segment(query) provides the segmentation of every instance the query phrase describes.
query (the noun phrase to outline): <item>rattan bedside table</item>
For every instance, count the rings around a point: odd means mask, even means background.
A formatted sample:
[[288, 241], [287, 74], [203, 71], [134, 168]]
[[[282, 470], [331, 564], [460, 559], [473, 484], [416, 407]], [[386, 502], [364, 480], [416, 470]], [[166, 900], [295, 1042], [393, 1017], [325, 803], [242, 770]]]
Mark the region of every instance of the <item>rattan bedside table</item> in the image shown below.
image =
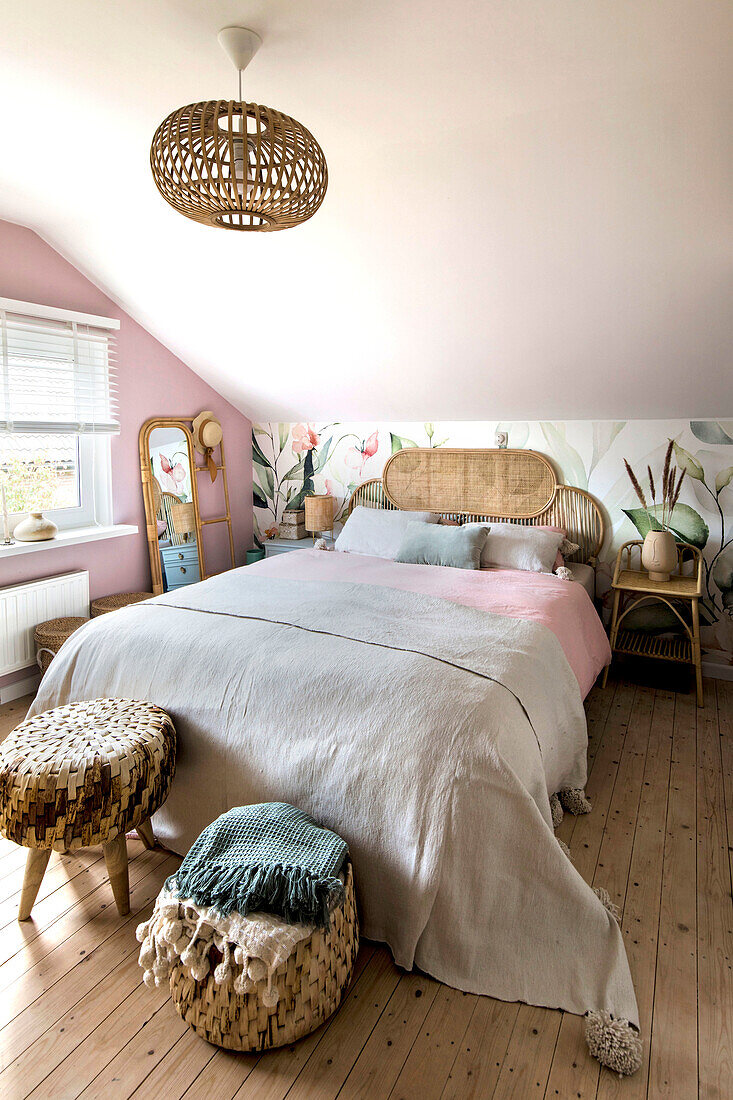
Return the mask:
[[[678, 541], [678, 572], [665, 582], [651, 580], [645, 570], [632, 567], [641, 554], [642, 540], [634, 540], [624, 544], [618, 552], [612, 583], [614, 594], [610, 633], [610, 645], [613, 653], [643, 656], [689, 664], [695, 667], [697, 706], [703, 707], [699, 613], [699, 600], [702, 596], [702, 554], [696, 547]], [[684, 630], [684, 635], [663, 637], [640, 630], [621, 629], [624, 620], [632, 609], [653, 601], [661, 601], [674, 613]], [[687, 622], [680, 609], [686, 603], [690, 605], [690, 623]], [[606, 686], [609, 668], [604, 673], [602, 684]]]

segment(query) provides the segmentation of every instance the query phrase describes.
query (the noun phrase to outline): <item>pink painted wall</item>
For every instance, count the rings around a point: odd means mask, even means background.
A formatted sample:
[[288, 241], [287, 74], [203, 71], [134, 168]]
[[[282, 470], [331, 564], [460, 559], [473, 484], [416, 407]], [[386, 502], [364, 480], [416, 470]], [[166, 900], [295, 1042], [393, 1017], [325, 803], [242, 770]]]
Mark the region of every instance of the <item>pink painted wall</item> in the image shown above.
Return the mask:
[[[121, 323], [118, 340], [118, 387], [121, 433], [111, 439], [114, 522], [138, 525], [140, 535], [0, 559], [0, 587], [79, 569], [89, 570], [91, 598], [120, 591], [148, 590], [151, 584], [139, 468], [138, 435], [141, 424], [151, 416], [193, 414], [210, 407], [220, 418], [224, 431], [236, 564], [243, 564], [245, 550], [252, 545], [251, 422], [115, 304], [111, 299], [30, 229], [0, 220], [0, 296], [117, 318]], [[228, 561], [217, 525], [211, 526], [206, 534], [207, 568], [211, 571], [226, 567]], [[223, 509], [219, 478], [213, 487], [203, 485], [208, 479], [200, 475], [202, 516], [220, 514]], [[20, 673], [0, 679], [0, 687], [28, 673]]]

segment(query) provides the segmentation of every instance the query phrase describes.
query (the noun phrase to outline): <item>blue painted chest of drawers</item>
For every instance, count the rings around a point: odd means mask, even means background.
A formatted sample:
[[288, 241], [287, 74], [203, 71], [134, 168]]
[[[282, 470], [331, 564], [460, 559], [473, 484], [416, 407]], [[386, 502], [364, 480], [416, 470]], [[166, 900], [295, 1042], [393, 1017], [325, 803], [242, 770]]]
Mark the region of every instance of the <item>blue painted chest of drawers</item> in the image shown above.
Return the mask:
[[161, 548], [160, 553], [166, 584], [166, 590], [170, 591], [179, 587], [197, 582], [201, 579], [200, 574], [197, 547], [196, 543], [186, 543], [179, 546], [173, 546]]

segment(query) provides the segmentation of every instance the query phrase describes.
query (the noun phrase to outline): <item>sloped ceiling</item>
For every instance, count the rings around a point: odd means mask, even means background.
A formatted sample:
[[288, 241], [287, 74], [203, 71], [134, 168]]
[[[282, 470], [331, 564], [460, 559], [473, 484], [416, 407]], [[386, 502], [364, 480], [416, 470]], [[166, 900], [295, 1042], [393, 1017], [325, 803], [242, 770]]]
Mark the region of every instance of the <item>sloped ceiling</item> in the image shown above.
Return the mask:
[[[243, 411], [259, 418], [506, 419], [731, 415], [731, 260], [733, 5], [691, 0], [391, 0], [205, 0], [3, 0], [0, 28], [0, 89], [3, 119], [0, 159], [0, 216], [33, 227]], [[156, 193], [147, 163], [151, 136], [164, 115], [187, 102], [235, 95], [236, 77], [215, 39], [219, 27], [239, 22], [259, 31], [265, 42], [245, 76], [245, 96], [290, 113], [311, 129], [326, 151], [331, 180], [324, 206], [307, 225], [276, 234], [240, 234], [201, 227], [173, 212]]]

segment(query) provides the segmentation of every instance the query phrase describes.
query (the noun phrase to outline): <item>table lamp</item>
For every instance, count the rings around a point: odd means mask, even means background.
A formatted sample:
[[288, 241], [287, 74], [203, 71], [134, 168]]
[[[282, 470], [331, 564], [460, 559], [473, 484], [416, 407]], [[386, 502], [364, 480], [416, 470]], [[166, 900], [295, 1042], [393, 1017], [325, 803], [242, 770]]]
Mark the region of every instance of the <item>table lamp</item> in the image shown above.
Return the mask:
[[331, 495], [326, 494], [322, 495], [312, 495], [304, 497], [305, 515], [305, 529], [313, 534], [314, 542], [316, 534], [322, 534], [327, 531], [333, 536], [334, 510], [334, 499]]

